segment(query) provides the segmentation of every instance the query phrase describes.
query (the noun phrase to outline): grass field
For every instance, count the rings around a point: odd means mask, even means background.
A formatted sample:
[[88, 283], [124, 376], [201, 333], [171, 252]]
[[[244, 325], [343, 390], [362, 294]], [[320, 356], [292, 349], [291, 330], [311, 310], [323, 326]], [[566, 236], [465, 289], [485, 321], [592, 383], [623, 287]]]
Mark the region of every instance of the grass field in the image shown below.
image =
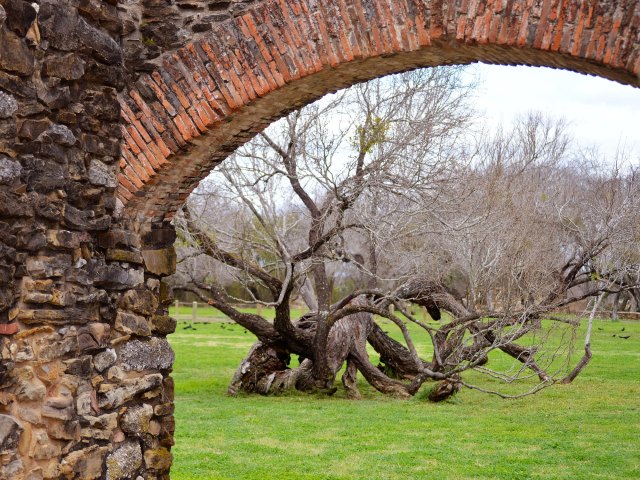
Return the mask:
[[[598, 322], [594, 325], [592, 362], [573, 385], [551, 387], [534, 396], [516, 400], [506, 400], [465, 389], [450, 401], [436, 405], [425, 401], [423, 395], [406, 402], [383, 397], [361, 383], [364, 401], [348, 401], [340, 390], [333, 398], [317, 397], [294, 393], [279, 397], [228, 397], [225, 390], [238, 364], [254, 340], [242, 327], [226, 323], [194, 324], [195, 330], [185, 330], [183, 321], [170, 339], [176, 353], [174, 376], [176, 388], [176, 441], [171, 479], [461, 479], [487, 478], [506, 479], [614, 479], [619, 478], [640, 479], [640, 322]], [[629, 339], [614, 338], [624, 328]]]
[[[228, 321], [228, 318], [220, 311], [212, 307], [204, 305], [200, 303], [196, 311], [197, 321], [211, 322]], [[185, 305], [180, 305], [177, 309], [172, 305], [169, 309], [169, 314], [180, 321], [186, 321], [188, 322], [192, 320], [193, 310], [191, 306]], [[261, 313], [263, 317], [272, 320], [274, 313], [273, 309], [269, 309], [265, 308]], [[291, 311], [292, 318], [297, 318], [303, 314], [301, 309], [292, 308]], [[237, 309], [241, 311], [251, 313], [256, 313], [256, 309], [251, 307]]]

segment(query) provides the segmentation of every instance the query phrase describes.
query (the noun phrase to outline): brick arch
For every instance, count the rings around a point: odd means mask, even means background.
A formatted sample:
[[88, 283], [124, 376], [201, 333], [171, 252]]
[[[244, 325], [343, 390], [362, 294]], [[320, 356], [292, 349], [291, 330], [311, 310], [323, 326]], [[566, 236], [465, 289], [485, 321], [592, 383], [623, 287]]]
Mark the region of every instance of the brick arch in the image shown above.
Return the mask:
[[382, 75], [418, 67], [481, 61], [494, 64], [547, 66], [600, 76], [635, 86], [640, 86], [640, 5], [637, 1], [497, 0], [263, 0], [242, 14], [215, 26], [207, 35], [161, 57], [156, 63], [155, 71], [141, 75], [134, 87], [120, 96], [123, 140], [117, 195], [127, 211], [156, 223], [169, 219], [195, 186], [217, 163], [272, 121], [330, 91]]

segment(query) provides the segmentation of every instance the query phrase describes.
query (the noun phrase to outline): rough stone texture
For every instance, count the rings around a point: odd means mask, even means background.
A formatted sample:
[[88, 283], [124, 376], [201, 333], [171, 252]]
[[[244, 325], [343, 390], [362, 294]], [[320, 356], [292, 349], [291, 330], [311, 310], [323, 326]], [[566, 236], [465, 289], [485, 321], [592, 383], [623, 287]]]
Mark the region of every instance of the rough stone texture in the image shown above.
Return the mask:
[[[153, 413], [153, 408], [171, 401], [165, 378], [155, 368], [143, 375], [119, 366], [117, 352], [134, 335], [153, 344], [151, 318], [167, 314], [159, 299], [159, 275], [145, 272], [141, 249], [157, 248], [142, 244], [142, 226], [132, 224], [117, 211], [116, 191], [122, 133], [118, 92], [124, 87], [125, 71], [121, 46], [124, 20], [117, 12], [131, 1], [66, 0], [0, 0], [0, 479], [104, 479], [108, 469], [112, 478], [166, 478], [168, 467], [148, 475], [142, 454], [172, 442], [168, 430], [158, 427], [170, 413], [162, 409], [148, 423], [143, 443], [131, 443], [138, 434], [125, 434], [119, 424], [121, 407], [128, 409], [144, 399]], [[137, 322], [117, 322], [120, 317]]]
[[[10, 185], [19, 178], [22, 171], [22, 167], [20, 163], [0, 154], [0, 184]], [[2, 97], [0, 95], [0, 102], [2, 101]], [[1, 114], [1, 106], [0, 104], [0, 116]]]
[[100, 447], [94, 446], [84, 449], [72, 452], [63, 459], [60, 469], [60, 474], [63, 478], [70, 479], [75, 479], [92, 480], [100, 478], [102, 475], [103, 465], [105, 456], [108, 451], [108, 447]]
[[144, 459], [145, 465], [148, 469], [153, 470], [166, 470], [171, 466], [172, 462], [172, 454], [165, 448], [158, 448], [156, 449], [150, 449], [145, 451], [144, 455]]
[[116, 408], [129, 401], [138, 395], [149, 391], [161, 386], [163, 378], [161, 374], [154, 374], [141, 377], [122, 381], [120, 386], [105, 383], [100, 386], [100, 395], [98, 403], [99, 408], [112, 409]]
[[14, 97], [0, 90], [0, 119], [8, 118], [12, 116], [18, 109], [18, 105]]
[[149, 431], [151, 419], [154, 413], [154, 410], [152, 406], [148, 404], [143, 404], [143, 405], [131, 407], [126, 411], [121, 420], [121, 427], [124, 432], [134, 435], [140, 435]]
[[169, 275], [176, 270], [177, 256], [174, 248], [154, 250], [144, 250], [142, 254], [145, 266], [147, 271], [159, 276], [165, 276]]
[[119, 361], [125, 370], [145, 371], [148, 370], [164, 370], [168, 369], [172, 366], [174, 359], [174, 354], [171, 347], [166, 339], [154, 337], [147, 341], [134, 340], [124, 343], [119, 350]]
[[131, 478], [138, 470], [142, 464], [142, 451], [139, 443], [134, 441], [127, 441], [107, 457], [107, 469], [106, 480], [119, 480]]
[[483, 60], [490, 63], [543, 65], [597, 75], [638, 86], [640, 69], [640, 1], [582, 1], [438, 2], [430, 0], [104, 0], [0, 0], [0, 479], [23, 480], [62, 479], [168, 479], [175, 425], [171, 368], [174, 356], [165, 338], [177, 325], [166, 313], [170, 295], [161, 279], [175, 269], [175, 231], [168, 221], [193, 188], [218, 162], [273, 120], [331, 90], [387, 73], [422, 66]]
[[101, 373], [115, 363], [117, 356], [116, 351], [112, 349], [108, 349], [99, 353], [94, 357], [93, 361], [94, 367], [97, 372]]
[[6, 415], [0, 415], [0, 454], [6, 451], [10, 451], [17, 446], [21, 434], [24, 430], [20, 423], [10, 416]]

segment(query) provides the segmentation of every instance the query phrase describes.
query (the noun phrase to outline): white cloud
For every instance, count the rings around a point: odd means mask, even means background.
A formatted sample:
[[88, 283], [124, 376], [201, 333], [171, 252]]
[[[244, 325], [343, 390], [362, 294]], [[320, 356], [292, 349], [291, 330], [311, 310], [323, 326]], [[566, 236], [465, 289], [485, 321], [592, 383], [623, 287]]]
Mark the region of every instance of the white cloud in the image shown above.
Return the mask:
[[469, 74], [478, 76], [482, 82], [477, 93], [476, 105], [490, 124], [509, 124], [515, 116], [531, 110], [539, 110], [557, 117], [563, 117], [570, 122], [575, 139], [581, 146], [598, 145], [603, 153], [612, 156], [620, 144], [640, 151], [640, 89], [599, 78], [562, 70], [536, 67], [510, 67], [478, 64], [469, 69]]

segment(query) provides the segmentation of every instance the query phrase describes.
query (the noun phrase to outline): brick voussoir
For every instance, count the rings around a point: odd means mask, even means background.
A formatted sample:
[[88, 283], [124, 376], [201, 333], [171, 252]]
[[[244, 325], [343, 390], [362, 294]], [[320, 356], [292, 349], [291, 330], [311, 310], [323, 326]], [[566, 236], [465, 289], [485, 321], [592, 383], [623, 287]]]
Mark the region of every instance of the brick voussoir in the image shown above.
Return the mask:
[[[143, 73], [120, 101], [123, 125], [122, 167], [117, 194], [122, 202], [141, 208], [153, 204], [154, 216], [169, 217], [197, 182], [215, 164], [260, 129], [265, 122], [340, 85], [394, 71], [446, 60], [449, 54], [455, 62], [486, 61], [494, 63], [544, 65], [593, 73], [637, 85], [640, 71], [640, 8], [607, 0], [596, 5], [588, 2], [571, 4], [562, 0], [461, 2], [447, 0], [256, 0], [236, 15], [212, 25], [208, 31], [160, 57], [152, 73]], [[291, 105], [279, 90], [302, 99]], [[205, 150], [203, 139], [211, 134], [216, 141]], [[153, 191], [150, 186], [155, 183], [162, 186]]]

